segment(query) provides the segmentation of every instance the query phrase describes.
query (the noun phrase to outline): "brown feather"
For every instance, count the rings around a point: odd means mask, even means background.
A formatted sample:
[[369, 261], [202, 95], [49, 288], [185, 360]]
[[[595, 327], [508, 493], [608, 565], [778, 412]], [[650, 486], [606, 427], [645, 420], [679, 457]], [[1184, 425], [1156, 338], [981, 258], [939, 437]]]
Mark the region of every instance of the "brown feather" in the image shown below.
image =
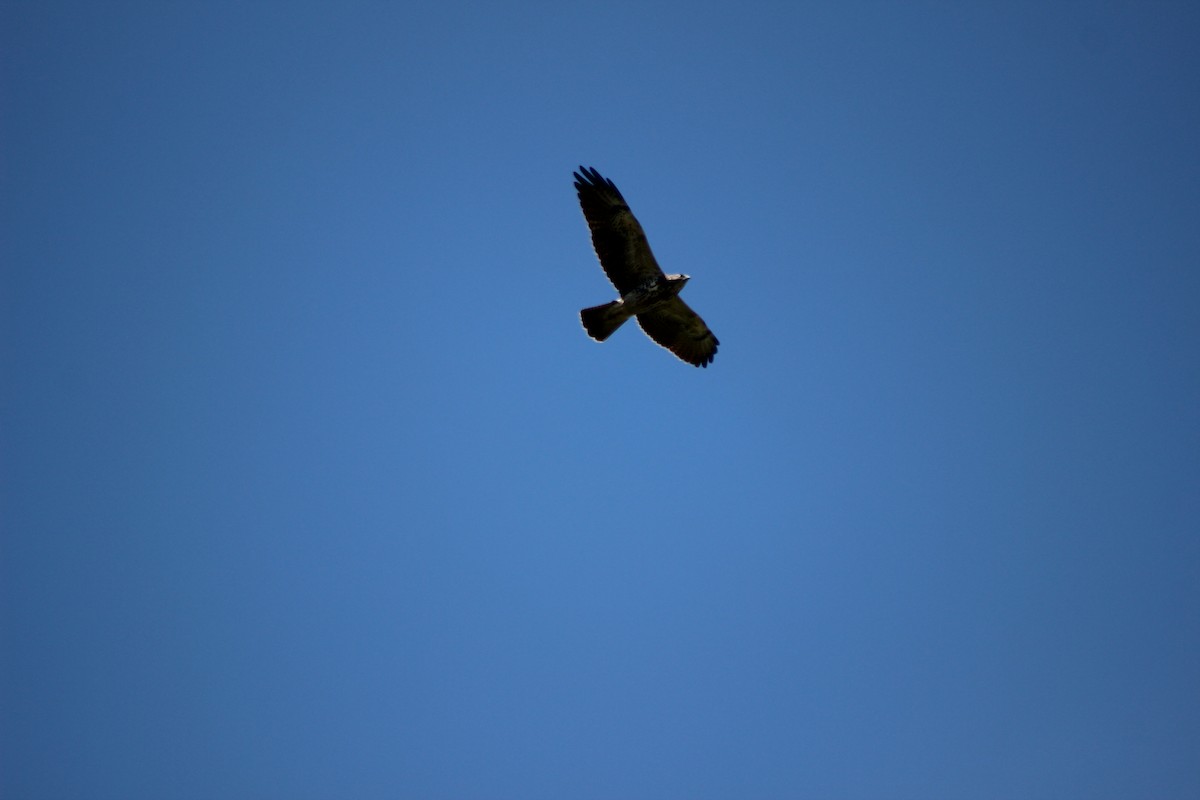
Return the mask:
[[620, 293], [625, 294], [650, 279], [664, 275], [652, 253], [642, 227], [611, 180], [605, 179], [594, 169], [580, 168], [583, 174], [573, 173], [581, 207], [590, 230], [595, 251], [606, 274]]
[[712, 362], [717, 351], [719, 342], [701, 318], [686, 303], [676, 296], [665, 303], [637, 316], [638, 324], [649, 337], [684, 361], [698, 367], [705, 367]]

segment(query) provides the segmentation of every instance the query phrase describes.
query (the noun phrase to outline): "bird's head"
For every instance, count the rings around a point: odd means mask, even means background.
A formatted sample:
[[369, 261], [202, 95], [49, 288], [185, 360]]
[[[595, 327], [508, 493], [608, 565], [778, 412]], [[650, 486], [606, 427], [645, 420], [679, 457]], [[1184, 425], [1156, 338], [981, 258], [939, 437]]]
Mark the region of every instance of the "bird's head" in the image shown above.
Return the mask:
[[672, 294], [677, 296], [683, 289], [690, 277], [684, 274], [672, 274], [666, 276], [667, 285], [671, 288]]

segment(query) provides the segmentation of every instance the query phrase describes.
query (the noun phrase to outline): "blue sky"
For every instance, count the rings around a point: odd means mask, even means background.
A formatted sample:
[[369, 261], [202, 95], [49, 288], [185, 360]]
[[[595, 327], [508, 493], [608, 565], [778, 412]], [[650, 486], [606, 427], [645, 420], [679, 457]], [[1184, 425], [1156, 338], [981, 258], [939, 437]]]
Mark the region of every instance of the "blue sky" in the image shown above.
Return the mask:
[[[1200, 795], [1200, 140], [1200, 8], [1192, 3], [106, 3], [6, 2], [0, 10], [0, 368], [0, 712], [0, 796], [16, 798], [1182, 798]], [[570, 183], [577, 165], [595, 166], [623, 190], [666, 271], [693, 275], [684, 295], [723, 343], [710, 369], [690, 368], [628, 326], [601, 346], [584, 336], [576, 311], [615, 296], [597, 265]]]

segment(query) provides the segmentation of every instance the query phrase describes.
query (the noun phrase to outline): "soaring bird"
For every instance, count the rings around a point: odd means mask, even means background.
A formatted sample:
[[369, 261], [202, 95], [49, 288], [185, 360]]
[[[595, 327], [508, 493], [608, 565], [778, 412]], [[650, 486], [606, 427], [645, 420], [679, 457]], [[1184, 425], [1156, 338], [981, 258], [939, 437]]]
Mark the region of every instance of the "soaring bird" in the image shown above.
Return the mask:
[[642, 228], [614, 183], [594, 169], [580, 166], [574, 177], [580, 205], [590, 230], [594, 248], [603, 269], [621, 296], [618, 300], [582, 310], [580, 314], [583, 326], [590, 337], [603, 342], [630, 317], [636, 317], [638, 324], [651, 339], [684, 361], [698, 367], [705, 367], [713, 361], [719, 342], [701, 318], [678, 295], [691, 276], [683, 274], [665, 274], [656, 262]]

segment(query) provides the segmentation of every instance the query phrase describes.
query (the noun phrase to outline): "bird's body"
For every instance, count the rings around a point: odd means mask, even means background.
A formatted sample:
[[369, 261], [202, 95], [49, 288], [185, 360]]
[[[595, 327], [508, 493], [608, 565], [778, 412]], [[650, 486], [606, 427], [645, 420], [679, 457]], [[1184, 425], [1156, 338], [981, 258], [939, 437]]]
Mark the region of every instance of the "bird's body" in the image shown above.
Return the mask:
[[719, 343], [700, 317], [677, 296], [690, 277], [680, 274], [665, 275], [657, 263], [641, 227], [612, 181], [604, 178], [594, 169], [581, 168], [574, 176], [580, 204], [592, 235], [593, 245], [604, 270], [621, 295], [620, 300], [581, 310], [581, 321], [589, 336], [602, 342], [631, 317], [635, 317], [648, 336], [683, 360], [696, 366], [705, 367], [712, 362]]
[[620, 299], [581, 311], [581, 319], [589, 335], [598, 341], [603, 341], [631, 316], [639, 316], [653, 311], [677, 296], [689, 278], [685, 275], [666, 275], [650, 279], [622, 295]]

